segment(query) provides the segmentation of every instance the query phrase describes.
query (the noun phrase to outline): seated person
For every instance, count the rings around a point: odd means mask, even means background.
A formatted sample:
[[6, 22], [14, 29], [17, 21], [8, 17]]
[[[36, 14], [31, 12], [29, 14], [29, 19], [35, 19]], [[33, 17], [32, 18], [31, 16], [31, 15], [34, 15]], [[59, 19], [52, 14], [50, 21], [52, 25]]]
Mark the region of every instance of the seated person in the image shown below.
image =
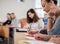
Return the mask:
[[[36, 37], [34, 38], [39, 38], [48, 39], [52, 37], [54, 35], [58, 36], [59, 34], [60, 36], [60, 9], [56, 6], [57, 4], [57, 0], [42, 0], [41, 3], [44, 9], [48, 14], [49, 15], [48, 19], [48, 23], [47, 26], [48, 24], [47, 29], [48, 35], [40, 34], [33, 35]], [[54, 21], [54, 22], [53, 23], [53, 21]], [[51, 35], [51, 36], [50, 37], [50, 35]]]
[[[18, 19], [17, 19], [15, 14], [13, 13], [11, 13], [11, 22], [12, 20], [11, 24], [12, 28], [16, 28], [17, 31], [19, 31], [20, 27], [20, 23]], [[14, 32], [13, 29], [11, 29], [9, 30], [13, 33]]]
[[47, 24], [48, 20], [47, 15], [45, 12], [43, 20], [44, 24], [44, 28], [47, 29]]
[[[12, 40], [11, 44], [12, 43], [13, 44], [14, 42], [14, 29], [19, 30], [20, 28], [19, 29], [20, 25], [19, 20], [18, 21], [14, 13], [10, 13], [11, 15], [10, 14], [11, 18], [11, 24], [7, 27], [9, 27], [9, 38], [11, 38]], [[10, 40], [11, 39], [9, 39], [9, 40]], [[9, 43], [10, 43], [10, 42], [9, 41]]]
[[44, 29], [44, 24], [42, 19], [40, 19], [34, 10], [35, 9], [31, 9], [27, 11], [27, 19], [28, 23], [24, 28], [30, 29], [28, 31], [28, 33], [32, 32], [33, 33], [38, 31], [39, 33], [40, 31], [40, 30]]
[[[3, 23], [2, 24], [3, 26], [8, 25], [12, 24], [11, 23], [11, 16], [10, 15], [12, 14], [8, 13], [7, 14], [7, 20]], [[4, 37], [2, 36], [0, 36], [2, 39], [3, 41], [4, 39]]]

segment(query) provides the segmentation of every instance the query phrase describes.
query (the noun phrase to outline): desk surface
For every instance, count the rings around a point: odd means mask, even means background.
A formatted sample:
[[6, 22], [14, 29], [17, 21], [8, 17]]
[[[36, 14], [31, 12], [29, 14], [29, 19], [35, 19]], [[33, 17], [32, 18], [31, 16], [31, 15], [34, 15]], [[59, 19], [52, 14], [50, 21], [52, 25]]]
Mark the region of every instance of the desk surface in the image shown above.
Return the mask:
[[[30, 39], [28, 39], [27, 35], [26, 37], [26, 32], [15, 32], [14, 35], [14, 44], [19, 44], [20, 41], [25, 41], [32, 42], [32, 43], [33, 44], [33, 43], [34, 42], [37, 42], [35, 43], [34, 44], [39, 43], [39, 44], [43, 43], [41, 44], [45, 43], [48, 44], [52, 44], [52, 43], [41, 41], [34, 40], [34, 38]], [[54, 44], [54, 43], [53, 42], [53, 44]]]
[[14, 44], [18, 44], [18, 41], [21, 40], [28, 40], [24, 37], [27, 36], [23, 33], [25, 32], [15, 32], [14, 35]]

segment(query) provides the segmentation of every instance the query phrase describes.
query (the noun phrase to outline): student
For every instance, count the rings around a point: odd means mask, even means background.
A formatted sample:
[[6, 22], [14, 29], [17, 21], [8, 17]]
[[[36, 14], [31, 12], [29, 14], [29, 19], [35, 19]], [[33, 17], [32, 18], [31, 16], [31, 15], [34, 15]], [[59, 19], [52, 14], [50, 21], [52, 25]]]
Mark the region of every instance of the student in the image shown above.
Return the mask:
[[[11, 23], [11, 16], [10, 15], [12, 14], [8, 13], [7, 14], [7, 20], [1, 25], [3, 26], [12, 24]], [[2, 36], [0, 36], [2, 39], [0, 39], [0, 41], [4, 41], [4, 37]]]
[[14, 44], [14, 29], [19, 30], [20, 24], [18, 19], [17, 21], [16, 15], [13, 13], [11, 13], [10, 17], [11, 15], [11, 25], [9, 26], [11, 26], [9, 30], [9, 39], [11, 36], [12, 40], [12, 44]]
[[47, 26], [48, 18], [47, 19], [47, 14], [45, 12], [43, 20], [44, 22], [44, 27], [46, 30]]
[[27, 19], [28, 23], [27, 26], [24, 27], [29, 29], [29, 33], [31, 30], [32, 32], [37, 31], [39, 31], [43, 29], [44, 28], [44, 24], [42, 19], [39, 18], [34, 9], [32, 9], [32, 8], [28, 10], [27, 13]]
[[35, 38], [41, 37], [39, 38], [47, 39], [51, 37], [52, 36], [48, 36], [50, 35], [54, 36], [52, 35], [60, 35], [60, 10], [57, 6], [57, 0], [41, 0], [41, 3], [43, 7], [44, 11], [46, 11], [48, 14], [49, 15], [48, 20], [48, 26], [47, 27], [48, 35], [47, 35], [39, 34], [35, 35]]
[[43, 20], [45, 25], [47, 25], [48, 20], [47, 15], [48, 14], [44, 14], [44, 16]]
[[16, 26], [18, 26], [19, 22], [19, 20], [17, 19], [15, 14], [13, 13], [11, 13], [11, 17], [12, 21], [11, 25]]
[[[57, 0], [49, 0], [51, 1], [45, 0], [46, 1], [45, 2], [44, 1], [44, 0], [42, 0], [42, 4], [42, 5], [44, 9], [48, 14], [49, 15], [48, 18], [48, 25], [47, 30], [48, 28], [48, 34], [55, 35], [59, 35], [60, 33], [60, 29], [59, 31], [60, 27], [58, 26], [60, 26], [59, 22], [60, 22], [59, 18], [60, 20], [60, 9], [56, 6], [57, 4]], [[43, 4], [43, 1], [44, 3], [47, 3], [47, 4]], [[45, 7], [44, 8], [44, 6], [45, 6]], [[46, 8], [47, 8], [47, 9], [46, 10]]]
[[[15, 14], [13, 13], [11, 13], [11, 19], [12, 23], [11, 21], [11, 26], [15, 26], [15, 27], [18, 32], [20, 28], [18, 27], [20, 27], [20, 23], [18, 19], [17, 19]], [[11, 30], [13, 33], [14, 28], [13, 30]]]

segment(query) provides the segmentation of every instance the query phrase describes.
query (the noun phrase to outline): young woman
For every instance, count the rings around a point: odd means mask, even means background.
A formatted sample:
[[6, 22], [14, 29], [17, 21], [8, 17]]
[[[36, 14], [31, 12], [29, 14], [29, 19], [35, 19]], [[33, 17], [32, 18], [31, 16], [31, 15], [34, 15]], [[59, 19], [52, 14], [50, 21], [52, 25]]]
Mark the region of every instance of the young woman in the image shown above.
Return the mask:
[[14, 44], [14, 28], [18, 30], [19, 28], [17, 27], [20, 27], [19, 19], [18, 21], [14, 13], [11, 13], [10, 17], [11, 15], [11, 25], [9, 26], [11, 26], [9, 30], [9, 36], [12, 37], [12, 43]]
[[12, 23], [11, 24], [12, 26], [16, 26], [17, 28], [18, 31], [20, 29], [17, 27], [20, 27], [20, 23], [18, 19], [17, 19], [15, 14], [13, 13], [11, 13], [11, 17]]
[[15, 27], [18, 31], [20, 29], [17, 27], [20, 27], [20, 23], [18, 19], [17, 19], [15, 14], [13, 13], [11, 13], [11, 19], [12, 23], [11, 21], [11, 26]]
[[27, 26], [24, 27], [29, 29], [28, 33], [32, 32], [36, 32], [42, 30], [44, 28], [44, 24], [42, 20], [42, 19], [39, 18], [34, 9], [31, 9], [27, 11], [27, 19], [28, 23]]

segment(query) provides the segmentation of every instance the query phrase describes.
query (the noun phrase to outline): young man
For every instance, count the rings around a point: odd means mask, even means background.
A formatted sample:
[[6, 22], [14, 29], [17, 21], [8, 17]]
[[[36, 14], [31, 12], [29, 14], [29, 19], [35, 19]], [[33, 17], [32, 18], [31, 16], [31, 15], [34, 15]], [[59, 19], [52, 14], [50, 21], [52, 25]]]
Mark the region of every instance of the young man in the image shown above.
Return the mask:
[[[48, 24], [47, 29], [48, 35], [38, 34], [35, 35], [35, 38], [38, 39], [40, 38], [38, 37], [42, 38], [41, 37], [44, 39], [47, 39], [51, 37], [53, 35], [60, 35], [60, 15], [59, 17], [60, 13], [60, 10], [57, 6], [57, 0], [41, 0], [41, 3], [44, 10], [45, 11], [48, 13], [48, 22], [47, 26]], [[51, 36], [50, 37], [50, 35], [51, 35]]]
[[48, 22], [47, 26], [48, 24], [47, 28], [48, 34], [53, 35], [59, 35], [60, 33], [60, 26], [59, 28], [60, 24], [59, 21], [60, 23], [60, 15], [59, 17], [60, 13], [60, 10], [57, 6], [57, 0], [42, 0], [41, 3], [43, 7], [44, 11], [46, 11], [48, 14]]

